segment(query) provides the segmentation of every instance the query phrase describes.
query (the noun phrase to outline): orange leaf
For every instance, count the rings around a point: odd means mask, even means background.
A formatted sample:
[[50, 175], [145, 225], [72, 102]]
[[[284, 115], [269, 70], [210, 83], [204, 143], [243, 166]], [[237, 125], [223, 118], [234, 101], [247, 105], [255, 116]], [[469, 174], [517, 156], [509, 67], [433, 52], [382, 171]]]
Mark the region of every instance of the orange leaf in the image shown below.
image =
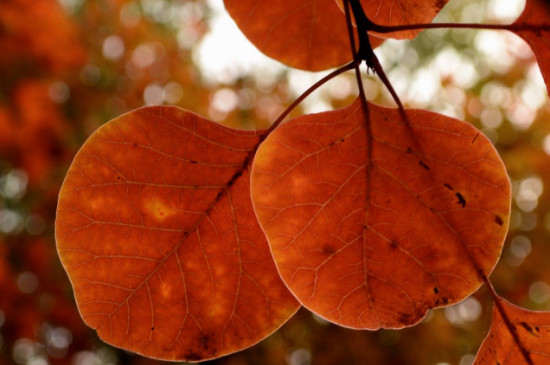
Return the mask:
[[228, 183], [242, 167], [247, 156], [258, 142], [260, 132], [232, 130], [175, 107], [151, 107], [139, 109], [115, 119], [96, 131], [79, 151], [70, 168], [60, 193], [56, 225], [58, 251], [71, 280], [82, 318], [108, 343], [152, 357], [173, 360], [204, 360], [224, 355], [253, 345], [280, 327], [297, 310], [298, 305], [279, 278], [263, 234], [255, 219], [249, 195], [249, 172], [246, 168], [233, 183]]
[[[345, 17], [333, 0], [312, 0], [296, 2], [285, 0], [224, 0], [225, 7], [242, 32], [257, 48], [268, 56], [293, 67], [313, 71], [319, 71], [340, 65], [352, 60], [351, 51]], [[371, 43], [373, 47], [379, 45], [383, 40], [371, 37]]]
[[399, 328], [417, 323], [430, 308], [456, 303], [474, 292], [481, 284], [480, 272], [487, 276], [498, 260], [506, 232], [510, 206], [510, 184], [503, 164], [489, 140], [469, 124], [445, 116], [422, 110], [406, 110], [410, 125], [403, 123], [399, 111], [369, 104], [370, 120], [366, 122], [360, 101], [344, 109], [296, 118], [282, 125], [266, 139], [257, 152], [252, 170], [251, 191], [256, 214], [267, 237], [281, 277], [303, 305], [336, 324], [363, 329]]
[[[430, 23], [437, 14], [449, 0], [399, 0], [395, 1], [365, 0], [359, 0], [362, 6], [366, 16], [373, 22], [379, 25], [388, 26], [396, 26], [427, 23]], [[422, 30], [409, 30], [376, 35], [384, 38], [411, 39], [415, 37]], [[341, 9], [343, 9], [343, 0], [336, 0]]]
[[547, 89], [550, 94], [550, 3], [546, 0], [527, 0], [525, 8], [523, 12], [520, 16], [513, 24], [511, 30], [524, 39], [530, 46], [535, 54], [538, 63], [545, 81]]
[[[499, 299], [517, 335], [520, 342], [531, 358], [534, 364], [547, 364], [550, 357], [550, 312], [530, 311], [514, 305], [502, 299]], [[478, 351], [474, 365], [492, 365], [496, 364], [505, 365], [518, 365], [527, 363], [520, 349], [515, 342], [502, 317], [496, 306], [493, 307], [493, 316], [490, 331]]]

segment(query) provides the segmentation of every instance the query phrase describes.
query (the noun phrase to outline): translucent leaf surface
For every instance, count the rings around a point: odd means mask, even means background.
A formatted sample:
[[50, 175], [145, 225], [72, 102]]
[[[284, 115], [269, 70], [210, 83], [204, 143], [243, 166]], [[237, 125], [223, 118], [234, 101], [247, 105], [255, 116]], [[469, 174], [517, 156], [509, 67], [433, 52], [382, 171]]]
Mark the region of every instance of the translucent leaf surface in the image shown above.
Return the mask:
[[527, 0], [525, 8], [523, 12], [513, 25], [514, 25], [513, 31], [525, 40], [530, 46], [535, 54], [538, 63], [545, 81], [547, 89], [550, 94], [550, 2], [547, 0]]
[[[524, 349], [529, 355], [535, 365], [543, 365], [549, 363], [550, 355], [550, 312], [546, 312], [530, 311], [516, 306], [502, 299], [501, 303]], [[474, 365], [518, 365], [527, 364], [524, 355], [514, 340], [501, 315], [495, 306], [494, 306], [490, 332], [489, 332], [478, 352]]]
[[369, 329], [405, 327], [418, 322], [430, 308], [456, 303], [474, 292], [481, 284], [480, 272], [487, 276], [498, 260], [507, 228], [510, 209], [510, 184], [503, 163], [487, 138], [469, 124], [442, 115], [420, 110], [406, 110], [410, 125], [404, 123], [398, 111], [369, 104], [370, 118], [366, 121], [360, 102], [343, 109], [297, 118], [282, 125], [268, 137], [258, 150], [252, 170], [251, 190], [256, 213], [266, 234], [279, 271], [284, 281], [303, 305], [328, 320], [348, 327]]
[[152, 357], [174, 360], [202, 360], [217, 357], [251, 346], [277, 329], [297, 310], [298, 305], [279, 278], [263, 234], [254, 216], [249, 195], [249, 171], [242, 166], [248, 154], [258, 142], [258, 132], [232, 130], [175, 107], [151, 107], [136, 110], [106, 124], [95, 132], [76, 155], [61, 189], [56, 222], [56, 235], [59, 254], [73, 285], [80, 313], [88, 325], [97, 330], [99, 336], [108, 343]]
[[[293, 67], [313, 71], [319, 71], [340, 65], [352, 60], [349, 38], [344, 14], [338, 8], [334, 0], [309, 0], [297, 2], [285, 0], [224, 0], [226, 9], [244, 34], [257, 48], [268, 56]], [[371, 38], [373, 48], [382, 42], [376, 38]]]

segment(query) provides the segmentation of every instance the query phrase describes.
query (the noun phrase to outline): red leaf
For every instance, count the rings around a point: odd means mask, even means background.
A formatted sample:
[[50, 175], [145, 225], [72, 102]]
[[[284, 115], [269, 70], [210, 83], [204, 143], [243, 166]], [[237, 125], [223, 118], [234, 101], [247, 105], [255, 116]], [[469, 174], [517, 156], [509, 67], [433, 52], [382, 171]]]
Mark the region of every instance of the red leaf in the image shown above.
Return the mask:
[[398, 111], [369, 104], [370, 120], [366, 122], [360, 101], [344, 109], [297, 118], [282, 125], [267, 138], [258, 150], [253, 166], [251, 188], [255, 211], [266, 234], [281, 277], [303, 305], [332, 322], [355, 328], [399, 328], [417, 323], [429, 309], [455, 303], [470, 295], [481, 285], [480, 272], [487, 276], [498, 260], [506, 232], [510, 206], [510, 185], [503, 163], [487, 138], [469, 124], [442, 115], [420, 110], [406, 110], [410, 125], [404, 124]]
[[[268, 56], [293, 67], [313, 71], [319, 71], [340, 65], [352, 60], [349, 38], [344, 14], [338, 8], [333, 0], [312, 0], [296, 2], [285, 0], [224, 0], [225, 7], [242, 32], [257, 48]], [[371, 37], [372, 47], [379, 45], [383, 40]]]
[[231, 177], [242, 170], [245, 159], [258, 142], [259, 132], [232, 130], [175, 107], [152, 107], [136, 110], [108, 123], [93, 134], [76, 156], [60, 192], [56, 229], [58, 251], [71, 280], [82, 317], [108, 343], [152, 357], [174, 360], [202, 360], [221, 356], [253, 345], [280, 327], [297, 310], [298, 305], [278, 276], [264, 236], [254, 216], [249, 195], [249, 173], [247, 168], [230, 184]]
[[527, 0], [525, 8], [522, 14], [513, 24], [511, 30], [524, 39], [530, 46], [535, 54], [538, 63], [545, 81], [547, 89], [550, 94], [550, 3], [546, 0]]
[[[366, 16], [373, 22], [379, 25], [388, 26], [396, 26], [427, 23], [430, 23], [433, 19], [449, 0], [394, 0], [390, 1], [370, 0], [360, 0]], [[384, 38], [411, 39], [415, 37], [422, 30], [409, 30], [376, 35]], [[336, 0], [342, 10], [343, 8], [343, 0]]]
[[[499, 299], [524, 349], [529, 355], [534, 364], [547, 364], [550, 357], [550, 312], [529, 311], [514, 305], [502, 299]], [[475, 360], [474, 365], [491, 365], [495, 364], [506, 365], [514, 365], [527, 364], [524, 355], [514, 340], [501, 315], [496, 306], [493, 307], [493, 316], [490, 331], [479, 350]]]

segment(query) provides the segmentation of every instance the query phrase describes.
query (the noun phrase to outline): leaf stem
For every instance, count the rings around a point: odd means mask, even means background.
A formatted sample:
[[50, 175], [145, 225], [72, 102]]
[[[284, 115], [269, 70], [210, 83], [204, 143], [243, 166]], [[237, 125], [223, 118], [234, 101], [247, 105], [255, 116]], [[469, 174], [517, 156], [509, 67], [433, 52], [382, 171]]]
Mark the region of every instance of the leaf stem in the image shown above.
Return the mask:
[[306, 98], [318, 88], [335, 77], [349, 70], [353, 69], [355, 61], [353, 61], [335, 70], [318, 81], [310, 87], [297, 98], [291, 105], [287, 107], [265, 132], [260, 136], [259, 144], [275, 129], [279, 126], [279, 125], [290, 112]]
[[380, 34], [402, 31], [413, 30], [436, 29], [472, 29], [495, 30], [506, 30], [510, 31], [519, 30], [549, 30], [549, 25], [535, 25], [523, 24], [519, 25], [514, 23], [510, 24], [490, 24], [468, 23], [430, 23], [410, 24], [395, 26], [389, 26], [372, 23], [369, 30]]

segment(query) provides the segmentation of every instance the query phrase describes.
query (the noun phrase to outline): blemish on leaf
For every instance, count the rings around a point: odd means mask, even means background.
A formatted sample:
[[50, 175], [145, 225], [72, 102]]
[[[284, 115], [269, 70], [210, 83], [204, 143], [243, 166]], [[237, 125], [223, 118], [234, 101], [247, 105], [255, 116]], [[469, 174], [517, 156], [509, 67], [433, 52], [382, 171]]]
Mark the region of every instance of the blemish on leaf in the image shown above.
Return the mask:
[[420, 159], [419, 163], [424, 169], [429, 170], [430, 170], [430, 167], [421, 160]]
[[454, 190], [452, 186], [450, 184], [446, 183], [444, 183], [443, 186], [448, 189], [450, 190]]
[[407, 153], [409, 154], [413, 152], [413, 151], [409, 146], [407, 149]]
[[198, 164], [198, 161], [193, 160], [189, 160], [189, 163], [194, 164]]
[[325, 245], [324, 245], [322, 249], [323, 253], [324, 253], [329, 256], [335, 253], [336, 251], [333, 247], [327, 244]]
[[433, 290], [435, 294], [438, 294], [439, 293], [439, 289], [436, 287], [434, 287]]
[[151, 327], [151, 331], [154, 331], [155, 329], [155, 327]]
[[501, 217], [497, 215], [495, 215], [494, 218], [495, 218], [495, 222], [499, 225], [501, 226], [503, 225], [503, 221]]
[[198, 361], [202, 359], [203, 358], [200, 354], [190, 351], [192, 352], [189, 352], [185, 355], [184, 356], [185, 359], [191, 361]]
[[202, 348], [208, 353], [211, 348], [212, 338], [208, 335], [202, 335], [200, 340], [201, 342]]
[[479, 136], [479, 133], [477, 133], [474, 137], [471, 143], [474, 144], [472, 143], [476, 143], [475, 142]]
[[537, 337], [538, 337], [538, 333], [537, 335], [538, 329], [535, 329], [527, 324], [526, 322], [520, 322], [520, 325], [526, 330], [533, 335]]
[[390, 249], [394, 250], [398, 247], [398, 243], [395, 241], [391, 241], [389, 245]]
[[407, 325], [413, 324], [416, 320], [416, 318], [412, 315], [408, 313], [404, 313], [399, 316], [399, 320], [402, 324]]
[[465, 199], [462, 195], [462, 194], [458, 192], [455, 194], [458, 199], [457, 204], [462, 206], [464, 208], [466, 204], [466, 200]]

